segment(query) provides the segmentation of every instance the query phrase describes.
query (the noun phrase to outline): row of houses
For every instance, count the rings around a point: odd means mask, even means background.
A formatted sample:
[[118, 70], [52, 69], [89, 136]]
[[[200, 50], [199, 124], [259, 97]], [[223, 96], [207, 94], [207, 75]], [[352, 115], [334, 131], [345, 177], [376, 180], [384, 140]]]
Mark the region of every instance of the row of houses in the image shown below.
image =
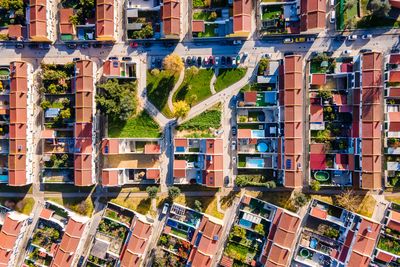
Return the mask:
[[310, 203], [304, 216], [299, 215], [258, 199], [245, 195], [241, 200], [237, 214], [228, 237], [222, 257], [220, 261], [220, 266], [229, 267], [241, 264], [253, 266], [351, 266], [396, 266], [399, 260], [398, 243], [393, 245], [393, 240], [398, 237], [399, 213], [399, 206], [392, 203], [387, 207], [384, 217], [380, 223], [342, 208], [314, 199]]
[[[28, 40], [34, 42], [53, 42], [59, 39], [64, 42], [77, 41], [89, 41], [114, 42], [121, 36], [127, 40], [145, 39], [149, 40], [160, 39], [175, 39], [179, 40], [185, 31], [182, 27], [183, 15], [187, 13], [183, 8], [188, 6], [180, 0], [125, 1], [121, 3], [114, 0], [98, 0], [93, 2], [81, 3], [77, 1], [68, 1], [32, 0], [24, 4], [19, 18], [14, 15], [15, 10], [5, 10], [9, 17], [3, 27], [0, 27], [0, 32], [7, 36], [6, 40]], [[209, 6], [203, 5], [193, 7], [192, 16], [189, 20], [191, 33], [194, 38], [225, 37], [247, 38], [255, 26], [253, 18], [257, 15], [260, 32], [298, 34], [304, 32], [308, 33], [317, 31], [325, 28], [326, 2], [321, 0], [282, 2], [265, 2], [255, 3], [249, 0], [225, 1], [223, 6], [217, 2], [211, 1]], [[125, 33], [119, 33], [119, 18], [123, 18]], [[278, 15], [272, 17], [267, 15], [272, 11], [268, 9], [278, 10]], [[258, 5], [260, 10], [255, 10]], [[120, 9], [123, 14], [118, 14]], [[54, 22], [58, 21], [58, 25]]]

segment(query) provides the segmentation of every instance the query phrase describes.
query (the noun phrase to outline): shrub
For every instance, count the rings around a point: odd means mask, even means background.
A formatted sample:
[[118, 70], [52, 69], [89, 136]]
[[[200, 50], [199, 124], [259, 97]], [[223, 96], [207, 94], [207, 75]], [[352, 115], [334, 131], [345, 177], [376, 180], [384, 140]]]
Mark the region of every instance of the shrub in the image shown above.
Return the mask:
[[151, 70], [151, 74], [155, 76], [159, 75], [160, 74], [160, 70], [156, 68], [155, 68]]
[[320, 182], [316, 180], [314, 180], [312, 181], [310, 186], [313, 191], [319, 191], [321, 188]]
[[152, 199], [156, 198], [158, 191], [158, 187], [156, 186], [150, 186], [146, 188], [146, 192], [148, 193], [148, 197]]
[[299, 192], [295, 192], [294, 195], [294, 200], [293, 198], [294, 206], [298, 208], [302, 207], [307, 204], [308, 200], [306, 196], [303, 193]]
[[172, 201], [181, 194], [181, 192], [179, 188], [174, 186], [172, 186], [168, 188], [168, 198]]
[[195, 200], [194, 203], [194, 210], [199, 211], [197, 212], [202, 212], [202, 204], [199, 200]]

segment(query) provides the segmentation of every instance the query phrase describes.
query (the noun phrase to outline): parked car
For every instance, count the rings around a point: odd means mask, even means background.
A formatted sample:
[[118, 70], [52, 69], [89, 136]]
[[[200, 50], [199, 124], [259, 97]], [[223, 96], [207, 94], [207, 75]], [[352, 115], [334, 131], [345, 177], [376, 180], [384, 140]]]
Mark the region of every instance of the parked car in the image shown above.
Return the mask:
[[364, 36], [363, 34], [361, 38], [364, 40], [373, 38], [372, 37], [372, 34], [364, 34]]
[[81, 48], [86, 49], [90, 47], [90, 44], [88, 43], [82, 43], [81, 46]]
[[71, 60], [74, 62], [81, 60], [79, 57], [76, 57]]
[[237, 128], [238, 127], [234, 126], [231, 128], [231, 132], [233, 136], [236, 136], [237, 132]]
[[197, 57], [195, 56], [193, 56], [192, 59], [192, 65], [195, 65], [197, 61]]
[[229, 66], [233, 65], [232, 64], [232, 57], [228, 56], [226, 59], [226, 64]]
[[313, 42], [317, 39], [314, 37], [309, 37], [305, 39], [307, 40], [305, 41], [309, 42]]
[[225, 56], [222, 56], [221, 59], [221, 65], [225, 65], [226, 64], [226, 60]]
[[240, 40], [234, 40], [233, 43], [233, 45], [241, 45], [242, 43], [242, 41]]
[[236, 58], [236, 65], [239, 65], [241, 61], [239, 60], [241, 60], [240, 55], [237, 55]]
[[349, 37], [348, 35], [348, 40], [349, 40], [353, 41], [357, 39], [357, 35], [350, 35]]
[[118, 58], [119, 57], [113, 56], [109, 57], [109, 60], [116, 60], [117, 62]]
[[234, 157], [233, 155], [232, 160], [232, 165], [236, 165], [237, 160], [235, 155]]
[[231, 149], [232, 151], [236, 150], [236, 141], [232, 141], [231, 144]]
[[14, 46], [18, 49], [20, 49], [24, 48], [24, 44], [22, 43], [18, 43]]
[[303, 37], [297, 37], [296, 39], [295, 37], [295, 42], [298, 43], [302, 43], [306, 41], [307, 40]]
[[350, 55], [352, 52], [352, 50], [345, 50], [341, 53], [343, 53], [343, 55]]
[[360, 53], [365, 53], [372, 52], [372, 50], [370, 49], [362, 49], [361, 48]]
[[189, 55], [186, 59], [186, 63], [187, 65], [191, 65], [191, 58]]
[[293, 38], [286, 38], [284, 39], [283, 40], [284, 45], [285, 44], [294, 43], [294, 42]]
[[127, 56], [126, 57], [122, 57], [122, 61], [132, 61], [132, 58]]
[[202, 64], [202, 59], [203, 58], [199, 57], [197, 59], [197, 65], [200, 67]]
[[92, 44], [92, 47], [95, 48], [101, 48], [102, 46], [102, 44], [100, 43], [96, 43]]
[[220, 63], [220, 58], [219, 57], [215, 57], [215, 65], [217, 65], [217, 67]]
[[209, 64], [209, 58], [208, 57], [204, 57], [203, 61], [205, 66]]
[[76, 49], [77, 48], [77, 44], [75, 43], [69, 43], [65, 46], [67, 46], [67, 48], [72, 49]]
[[169, 207], [169, 203], [165, 203], [162, 210], [162, 214], [165, 215], [167, 214]]

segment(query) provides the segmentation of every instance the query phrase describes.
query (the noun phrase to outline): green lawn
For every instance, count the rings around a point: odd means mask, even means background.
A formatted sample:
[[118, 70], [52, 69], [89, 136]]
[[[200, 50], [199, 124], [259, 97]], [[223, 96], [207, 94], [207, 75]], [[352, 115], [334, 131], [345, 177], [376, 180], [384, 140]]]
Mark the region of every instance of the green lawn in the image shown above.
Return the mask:
[[85, 216], [91, 217], [94, 210], [94, 206], [93, 201], [91, 197], [83, 198], [79, 197], [71, 198], [62, 198], [58, 197], [60, 198], [49, 198], [47, 199], [51, 201], [61, 205], [72, 211]]
[[173, 117], [172, 111], [169, 108], [167, 102], [169, 94], [173, 88], [179, 77], [179, 75], [174, 75], [170, 72], [166, 71], [162, 71], [157, 75], [152, 75], [150, 70], [147, 74], [147, 95], [149, 99], [154, 105], [158, 109], [166, 116], [169, 118]]
[[216, 36], [215, 31], [216, 27], [217, 28], [219, 27], [215, 24], [205, 24], [205, 32], [200, 32], [198, 33], [198, 37], [206, 37], [204, 38], [210, 37], [214, 37]]
[[[211, 96], [210, 86], [210, 82], [213, 74], [213, 69], [200, 69], [198, 73], [193, 76], [190, 71], [186, 69], [184, 80], [182, 84], [173, 97], [173, 101], [175, 102], [180, 100], [184, 100], [194, 105]], [[193, 95], [195, 95], [197, 99], [193, 100]]]
[[24, 214], [29, 215], [32, 211], [35, 201], [32, 197], [27, 197], [23, 198], [0, 198], [0, 204], [9, 208], [17, 211]]
[[108, 137], [115, 138], [157, 138], [161, 136], [161, 131], [160, 127], [146, 111], [142, 111], [141, 113], [131, 118], [127, 122], [113, 121], [109, 121], [108, 126]]
[[218, 129], [221, 125], [221, 111], [219, 110], [208, 110], [180, 125], [177, 128], [178, 131], [185, 130], [199, 130], [201, 131], [208, 130], [211, 128]]
[[262, 19], [264, 20], [268, 20], [278, 18], [283, 14], [283, 9], [282, 5], [271, 5], [266, 8], [262, 15]]
[[245, 75], [247, 70], [246, 68], [234, 68], [232, 69], [220, 69], [216, 80], [215, 86], [215, 90], [218, 92], [226, 88], [242, 79]]

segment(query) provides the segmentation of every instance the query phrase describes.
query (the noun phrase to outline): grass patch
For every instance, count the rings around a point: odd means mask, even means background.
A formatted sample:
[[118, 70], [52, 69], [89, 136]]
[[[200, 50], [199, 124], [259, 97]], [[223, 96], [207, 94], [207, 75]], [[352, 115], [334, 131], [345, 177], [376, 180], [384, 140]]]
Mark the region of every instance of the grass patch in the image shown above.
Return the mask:
[[201, 130], [199, 131], [209, 130], [210, 128], [217, 129], [221, 126], [221, 120], [222, 112], [219, 110], [208, 110], [180, 125], [177, 128], [178, 131], [185, 130]]
[[109, 199], [109, 202], [116, 204], [135, 211], [141, 214], [146, 215], [150, 214], [150, 215], [154, 216], [155, 214], [156, 213], [151, 210], [151, 200], [150, 198], [130, 197], [116, 197], [118, 198], [113, 198]]
[[245, 194], [246, 194], [257, 198], [275, 205], [286, 209], [295, 212], [297, 211], [297, 209], [293, 204], [293, 202], [291, 198], [291, 192], [268, 193], [259, 192], [255, 191], [247, 191], [246, 189]]
[[163, 70], [159, 74], [153, 75], [150, 70], [147, 73], [147, 95], [149, 99], [154, 105], [158, 109], [168, 118], [172, 118], [173, 116], [172, 112], [169, 108], [167, 102], [169, 94], [172, 90], [174, 86], [179, 78], [179, 74], [174, 74], [168, 71]]
[[174, 202], [175, 202], [188, 207], [194, 209], [194, 204], [195, 200], [197, 200], [201, 202], [202, 206], [202, 212], [217, 218], [219, 219], [223, 219], [224, 215], [224, 214], [219, 212], [217, 209], [217, 197], [188, 197], [184, 195], [181, 195], [175, 199]]
[[91, 197], [83, 198], [75, 197], [73, 198], [48, 198], [46, 199], [56, 203], [57, 203], [65, 207], [70, 210], [79, 214], [82, 215], [90, 217], [92, 216], [94, 210], [94, 206], [93, 201]]
[[115, 138], [122, 138], [126, 137], [135, 138], [157, 138], [161, 136], [161, 131], [160, 127], [147, 112], [143, 110], [142, 112], [135, 116], [129, 119], [125, 122], [115, 121], [110, 121], [108, 125], [108, 137]]
[[386, 200], [394, 203], [400, 205], [400, 196], [386, 196], [385, 198]]
[[242, 79], [245, 75], [247, 70], [246, 68], [234, 68], [232, 69], [220, 69], [216, 80], [215, 86], [215, 90], [218, 92], [223, 90]]
[[173, 97], [173, 101], [175, 102], [180, 100], [184, 100], [188, 103], [194, 105], [211, 96], [210, 86], [210, 82], [213, 75], [213, 69], [199, 69], [198, 74], [193, 74], [190, 70], [186, 70], [184, 79], [182, 84]]
[[35, 201], [33, 198], [29, 197], [24, 197], [26, 198], [0, 198], [0, 204], [13, 210], [15, 210], [21, 213], [28, 215], [32, 212]]
[[200, 32], [198, 33], [198, 37], [205, 38], [210, 37], [214, 37], [216, 36], [216, 32], [215, 31], [218, 27], [218, 25], [216, 24], [205, 24], [205, 30], [204, 32]]

